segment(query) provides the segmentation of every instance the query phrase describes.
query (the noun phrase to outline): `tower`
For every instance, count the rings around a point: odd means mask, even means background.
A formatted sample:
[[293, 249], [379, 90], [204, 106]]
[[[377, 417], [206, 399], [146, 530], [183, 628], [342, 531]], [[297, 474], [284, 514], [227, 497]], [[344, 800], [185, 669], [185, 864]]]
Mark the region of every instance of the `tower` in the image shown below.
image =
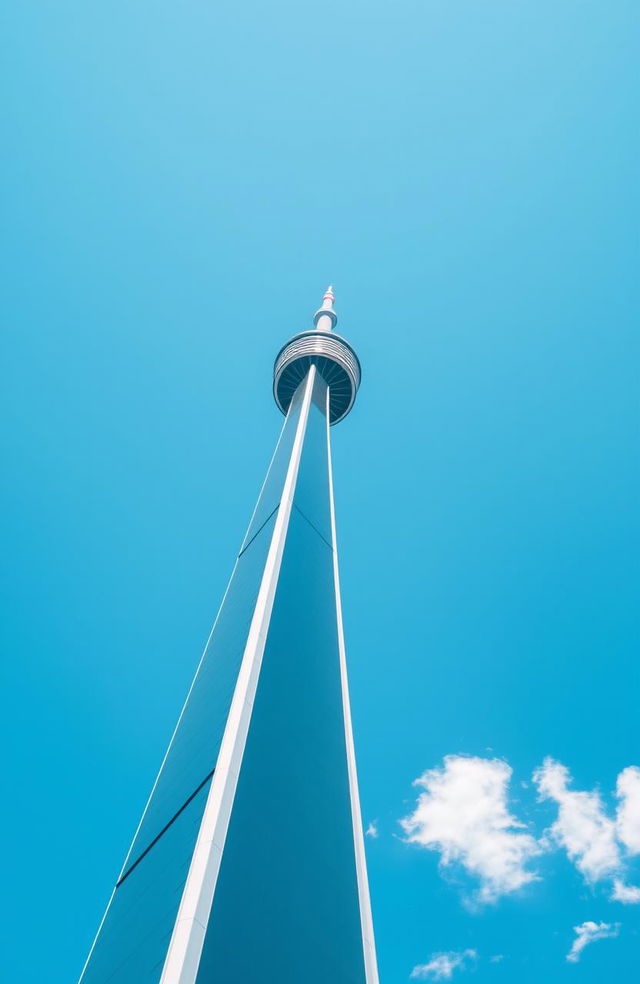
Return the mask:
[[351, 346], [337, 334], [332, 288], [327, 289], [311, 330], [296, 335], [279, 351], [274, 368], [273, 397], [286, 419], [213, 628], [146, 807], [80, 979], [85, 984], [371, 984], [378, 982], [351, 724], [339, 586], [329, 427], [343, 419], [352, 408], [360, 380], [360, 364]]

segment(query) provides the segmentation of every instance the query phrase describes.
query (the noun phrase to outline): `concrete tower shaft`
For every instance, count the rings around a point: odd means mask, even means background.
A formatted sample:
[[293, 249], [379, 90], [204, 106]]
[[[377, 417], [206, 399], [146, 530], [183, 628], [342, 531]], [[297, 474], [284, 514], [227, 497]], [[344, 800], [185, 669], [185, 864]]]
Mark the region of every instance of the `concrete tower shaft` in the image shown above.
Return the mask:
[[[329, 424], [349, 412], [359, 381], [359, 364], [350, 347], [333, 333], [336, 317], [330, 288], [315, 316], [315, 329], [291, 340], [276, 364], [276, 400], [287, 416], [213, 628], [80, 980], [82, 984], [367, 984], [378, 984], [378, 978], [351, 720], [340, 594]], [[290, 396], [281, 395], [284, 384], [294, 388]]]

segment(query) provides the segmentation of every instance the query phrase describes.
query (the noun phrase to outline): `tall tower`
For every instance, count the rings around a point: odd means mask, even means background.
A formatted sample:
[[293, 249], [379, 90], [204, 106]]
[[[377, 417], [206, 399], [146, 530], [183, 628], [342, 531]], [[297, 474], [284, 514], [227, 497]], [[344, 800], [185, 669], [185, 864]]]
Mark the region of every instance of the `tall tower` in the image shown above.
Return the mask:
[[360, 381], [360, 364], [351, 346], [334, 332], [337, 323], [331, 286], [314, 318], [314, 328], [294, 336], [279, 352], [274, 367], [274, 398], [286, 419], [216, 620], [166, 754], [81, 977], [81, 984], [378, 984], [349, 703], [339, 587], [329, 428], [350, 412]]

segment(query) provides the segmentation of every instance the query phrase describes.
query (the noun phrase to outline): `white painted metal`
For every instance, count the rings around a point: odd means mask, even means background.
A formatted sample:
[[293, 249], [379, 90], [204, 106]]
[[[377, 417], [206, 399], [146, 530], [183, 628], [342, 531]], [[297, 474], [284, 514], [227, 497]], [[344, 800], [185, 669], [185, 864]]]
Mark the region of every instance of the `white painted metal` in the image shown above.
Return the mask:
[[309, 371], [293, 448], [263, 576], [214, 774], [161, 977], [160, 984], [195, 984], [243, 756], [254, 702], [290, 516], [316, 371], [313, 365]]
[[359, 901], [364, 957], [366, 984], [375, 984], [379, 982], [371, 906], [367, 872], [362, 821], [358, 785], [354, 743], [351, 717], [340, 590], [333, 483], [329, 418], [329, 393], [327, 390], [327, 437], [330, 507], [333, 549], [334, 578], [343, 705], [343, 710], [354, 842]]

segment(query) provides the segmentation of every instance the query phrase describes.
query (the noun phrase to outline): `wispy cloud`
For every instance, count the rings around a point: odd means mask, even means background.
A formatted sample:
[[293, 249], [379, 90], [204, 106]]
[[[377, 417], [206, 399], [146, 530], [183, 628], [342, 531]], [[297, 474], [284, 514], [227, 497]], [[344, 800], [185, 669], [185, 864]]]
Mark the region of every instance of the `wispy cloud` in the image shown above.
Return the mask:
[[640, 854], [640, 769], [636, 766], [628, 766], [618, 775], [616, 792], [619, 802], [617, 814], [617, 833], [620, 840], [631, 855]]
[[601, 879], [612, 876], [621, 870], [621, 861], [616, 836], [615, 823], [605, 813], [599, 793], [570, 790], [571, 777], [566, 766], [550, 758], [546, 758], [541, 767], [536, 770], [533, 777], [541, 798], [555, 801], [558, 806], [558, 818], [551, 827], [549, 833], [552, 839], [566, 850], [567, 854], [588, 882], [593, 883]]
[[461, 865], [481, 883], [474, 900], [481, 902], [494, 902], [502, 895], [513, 892], [537, 878], [536, 874], [526, 867], [531, 858], [540, 853], [540, 846], [532, 835], [523, 831], [524, 826], [509, 811], [507, 797], [512, 770], [504, 760], [450, 755], [444, 758], [444, 768], [427, 770], [414, 784], [422, 788], [414, 811], [400, 822], [408, 841], [441, 853], [442, 866]]
[[581, 954], [586, 946], [596, 941], [608, 938], [613, 938], [618, 936], [620, 927], [619, 923], [611, 924], [603, 922], [597, 923], [590, 921], [586, 921], [574, 928], [576, 937], [566, 958], [570, 962], [578, 962]]
[[619, 879], [614, 879], [613, 888], [611, 898], [616, 901], [626, 904], [636, 904], [640, 903], [640, 887], [629, 885]]
[[378, 838], [379, 832], [376, 820], [372, 820], [365, 831], [365, 835], [373, 839]]
[[472, 962], [477, 960], [477, 952], [471, 948], [463, 951], [452, 951], [432, 954], [427, 964], [415, 966], [411, 973], [410, 978], [426, 980], [450, 980], [456, 970], [462, 970]]
[[558, 817], [547, 833], [551, 840], [566, 850], [568, 856], [589, 884], [604, 880], [612, 882], [612, 899], [627, 904], [640, 904], [640, 888], [625, 883], [626, 865], [624, 847], [627, 854], [640, 853], [640, 769], [632, 766], [625, 769], [618, 775], [617, 792], [619, 804], [616, 820], [609, 816], [597, 791], [578, 791], [570, 789], [572, 778], [567, 767], [551, 758], [546, 758], [541, 767], [536, 770], [533, 777], [541, 798], [554, 801], [558, 807]]

